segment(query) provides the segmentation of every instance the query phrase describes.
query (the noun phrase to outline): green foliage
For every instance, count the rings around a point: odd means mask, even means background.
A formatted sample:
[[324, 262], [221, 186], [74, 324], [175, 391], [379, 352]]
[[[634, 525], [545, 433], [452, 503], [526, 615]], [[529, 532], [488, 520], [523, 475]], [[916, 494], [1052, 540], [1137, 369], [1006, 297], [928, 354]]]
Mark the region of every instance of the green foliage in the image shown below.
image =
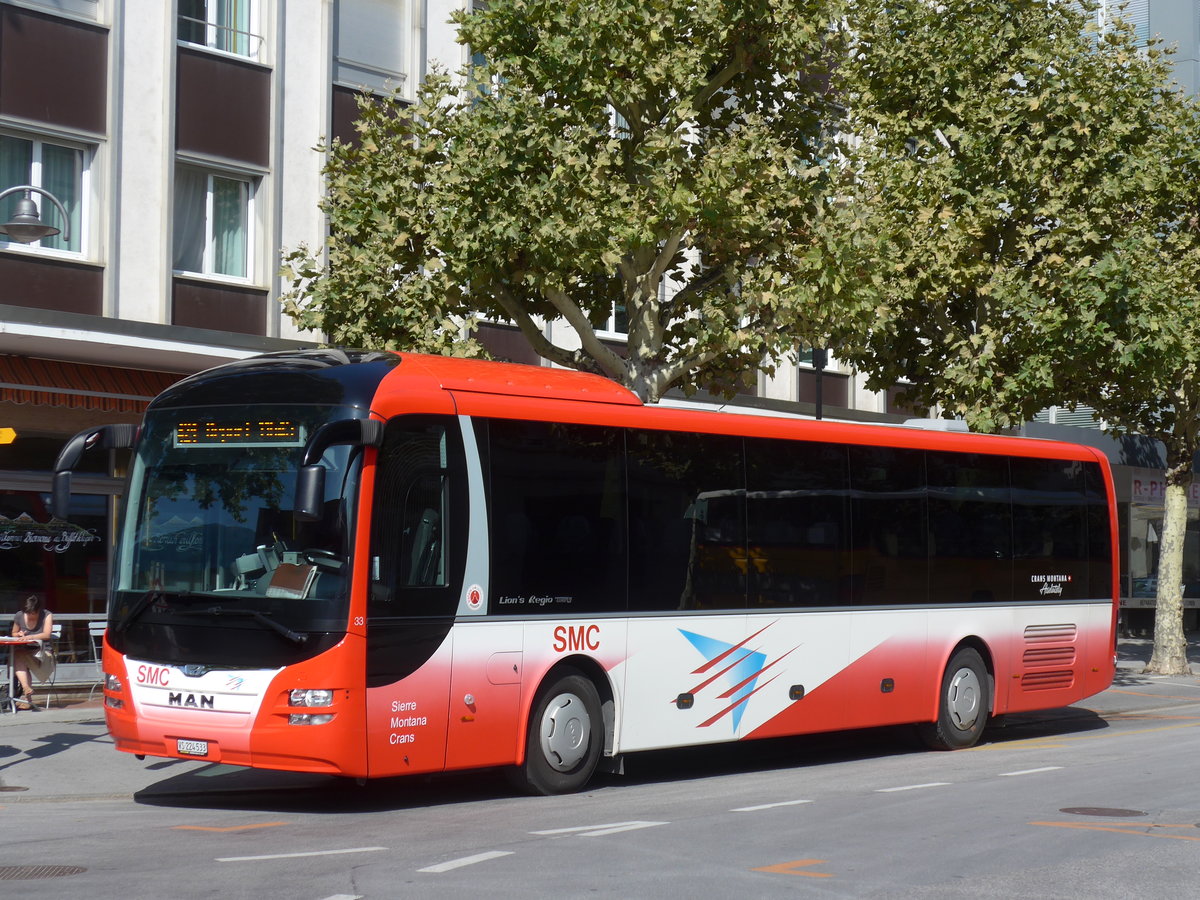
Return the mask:
[[1103, 349], [1107, 355], [1092, 376], [1095, 407], [1115, 429], [1144, 435], [1161, 441], [1167, 446], [1168, 466], [1190, 476], [1193, 456], [1200, 450], [1200, 109], [1194, 99], [1174, 96], [1158, 110], [1157, 154], [1142, 172], [1143, 203], [1131, 237], [1115, 251], [1100, 259], [1093, 274], [1097, 291], [1106, 290], [1112, 303]]
[[1095, 353], [1089, 387], [1090, 401], [1112, 430], [1136, 433], [1162, 441], [1166, 452], [1166, 497], [1157, 585], [1154, 652], [1146, 671], [1164, 674], [1189, 674], [1183, 625], [1182, 590], [1188, 514], [1187, 492], [1193, 480], [1194, 457], [1200, 450], [1200, 110], [1194, 100], [1172, 95], [1158, 109], [1157, 153], [1145, 163], [1139, 176], [1144, 199], [1131, 225], [1131, 237], [1094, 266], [1095, 291], [1104, 291], [1109, 299], [1107, 328]]
[[[481, 352], [469, 335], [479, 316], [515, 322], [541, 355], [564, 365], [605, 373], [653, 400], [673, 385], [729, 392], [755, 376], [763, 360], [788, 351], [802, 338], [818, 300], [836, 297], [846, 282], [829, 274], [827, 251], [813, 236], [831, 195], [826, 126], [836, 117], [827, 74], [844, 52], [841, 4], [833, 0], [496, 0], [483, 12], [457, 15], [461, 40], [489, 62], [454, 79], [440, 73], [426, 79], [412, 108], [384, 98], [360, 104], [360, 145], [333, 144], [326, 169], [329, 191], [323, 206], [332, 226], [326, 256], [303, 247], [289, 254], [287, 273], [294, 283], [284, 307], [301, 327], [324, 330], [335, 342], [463, 354]], [[595, 335], [616, 304], [624, 304], [629, 322], [629, 354], [621, 357]], [[565, 319], [579, 335], [580, 348], [550, 344], [538, 319]]]
[[[1140, 52], [1130, 28], [1115, 27], [1099, 34], [1087, 27], [1095, 13], [1057, 0], [952, 0], [934, 5], [920, 0], [864, 0], [856, 5], [854, 53], [838, 74], [856, 144], [847, 150], [853, 177], [829, 242], [855, 234], [865, 250], [856, 304], [838, 310], [839, 320], [831, 323], [838, 354], [869, 375], [868, 386], [878, 389], [910, 378], [910, 401], [966, 418], [973, 428], [988, 431], [1019, 424], [1047, 405], [1063, 402], [1067, 384], [1086, 393], [1099, 348], [1105, 347], [1116, 300], [1110, 280], [1123, 266], [1119, 249], [1137, 240], [1130, 227], [1144, 213], [1146, 181], [1154, 179], [1161, 105], [1169, 101], [1165, 61], [1157, 51]], [[1066, 398], [1087, 402], [1083, 393]]]

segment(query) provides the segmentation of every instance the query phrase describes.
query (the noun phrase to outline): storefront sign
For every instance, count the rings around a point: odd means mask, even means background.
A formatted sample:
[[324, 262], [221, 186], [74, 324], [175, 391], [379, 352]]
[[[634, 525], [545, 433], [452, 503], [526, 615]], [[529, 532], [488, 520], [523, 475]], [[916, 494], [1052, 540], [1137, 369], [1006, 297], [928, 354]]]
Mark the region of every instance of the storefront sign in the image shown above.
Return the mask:
[[[1133, 477], [1132, 482], [1132, 501], [1137, 504], [1160, 507], [1164, 505], [1166, 493], [1166, 479], [1160, 479], [1141, 477]], [[1192, 508], [1200, 508], [1200, 482], [1194, 481], [1189, 487], [1187, 494], [1188, 506]]]
[[48, 552], [63, 553], [75, 547], [101, 540], [100, 536], [93, 531], [59, 520], [39, 524], [28, 514], [21, 514], [13, 520], [0, 515], [0, 551], [10, 551], [26, 548], [40, 548]]

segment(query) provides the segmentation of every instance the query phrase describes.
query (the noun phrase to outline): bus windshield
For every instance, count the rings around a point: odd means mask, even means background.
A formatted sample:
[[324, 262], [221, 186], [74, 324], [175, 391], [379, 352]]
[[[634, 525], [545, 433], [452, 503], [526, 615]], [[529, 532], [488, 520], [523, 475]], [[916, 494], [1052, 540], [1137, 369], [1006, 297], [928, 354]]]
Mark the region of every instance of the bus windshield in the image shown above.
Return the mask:
[[[324, 422], [355, 415], [339, 406], [255, 405], [153, 410], [147, 414], [132, 468], [110, 615], [113, 632], [137, 643], [136, 634], [157, 645], [150, 632], [157, 627], [167, 628], [175, 645], [183, 634], [191, 635], [186, 644], [197, 644], [196, 629], [224, 632], [223, 638], [210, 633], [212, 641], [229, 646], [231, 630], [256, 634], [251, 643], [304, 645], [312, 632], [344, 632], [346, 627], [352, 522], [361, 455], [359, 447], [335, 446], [327, 451], [321, 463], [327, 468], [322, 513], [317, 522], [298, 521], [292, 513], [296, 474], [308, 437]], [[237, 635], [232, 643], [246, 643], [248, 635]]]

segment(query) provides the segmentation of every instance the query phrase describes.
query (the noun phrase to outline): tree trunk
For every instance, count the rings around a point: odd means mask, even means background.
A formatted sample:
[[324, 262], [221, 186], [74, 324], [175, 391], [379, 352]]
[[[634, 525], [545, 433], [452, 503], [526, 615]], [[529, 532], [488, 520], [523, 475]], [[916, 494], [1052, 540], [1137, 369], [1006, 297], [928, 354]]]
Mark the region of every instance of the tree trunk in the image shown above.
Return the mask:
[[1183, 559], [1187, 520], [1187, 493], [1192, 481], [1190, 457], [1184, 464], [1172, 464], [1166, 474], [1165, 506], [1158, 569], [1153, 653], [1144, 673], [1167, 675], [1190, 675], [1183, 624]]

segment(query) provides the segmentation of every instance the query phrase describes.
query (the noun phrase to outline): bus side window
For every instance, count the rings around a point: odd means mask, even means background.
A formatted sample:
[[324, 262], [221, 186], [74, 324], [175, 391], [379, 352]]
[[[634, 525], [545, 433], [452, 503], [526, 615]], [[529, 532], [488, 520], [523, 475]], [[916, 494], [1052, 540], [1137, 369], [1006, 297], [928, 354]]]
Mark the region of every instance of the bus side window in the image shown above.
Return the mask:
[[978, 454], [929, 451], [926, 458], [929, 489], [930, 599], [932, 603], [1007, 603], [1012, 601], [1012, 513], [1008, 457]]
[[755, 607], [809, 607], [841, 605], [847, 600], [849, 568], [849, 496], [847, 451], [845, 445], [768, 439], [750, 439], [746, 441], [748, 528], [751, 563], [750, 606]]
[[[1089, 561], [1088, 524], [1083, 463], [1074, 461], [1014, 458], [1012, 462], [1015, 599], [1079, 599], [1087, 596], [1089, 589]], [[1107, 564], [1101, 566], [1111, 572]]]
[[617, 428], [563, 423], [493, 419], [487, 422], [492, 613], [512, 615], [611, 612], [626, 609], [625, 473], [623, 433]]
[[928, 600], [928, 558], [925, 461], [923, 451], [894, 447], [850, 446], [849, 451], [849, 481], [851, 490], [852, 580], [852, 601], [860, 605], [925, 604]]
[[743, 441], [739, 437], [711, 434], [645, 430], [628, 431], [630, 550], [630, 610], [661, 611], [680, 609], [743, 609], [747, 604], [746, 498]]
[[461, 457], [456, 424], [436, 416], [399, 416], [388, 423], [377, 460], [372, 523], [370, 581], [368, 611], [372, 617], [452, 614], [455, 596], [451, 596], [453, 542], [447, 536], [457, 524], [453, 509], [453, 462]]

